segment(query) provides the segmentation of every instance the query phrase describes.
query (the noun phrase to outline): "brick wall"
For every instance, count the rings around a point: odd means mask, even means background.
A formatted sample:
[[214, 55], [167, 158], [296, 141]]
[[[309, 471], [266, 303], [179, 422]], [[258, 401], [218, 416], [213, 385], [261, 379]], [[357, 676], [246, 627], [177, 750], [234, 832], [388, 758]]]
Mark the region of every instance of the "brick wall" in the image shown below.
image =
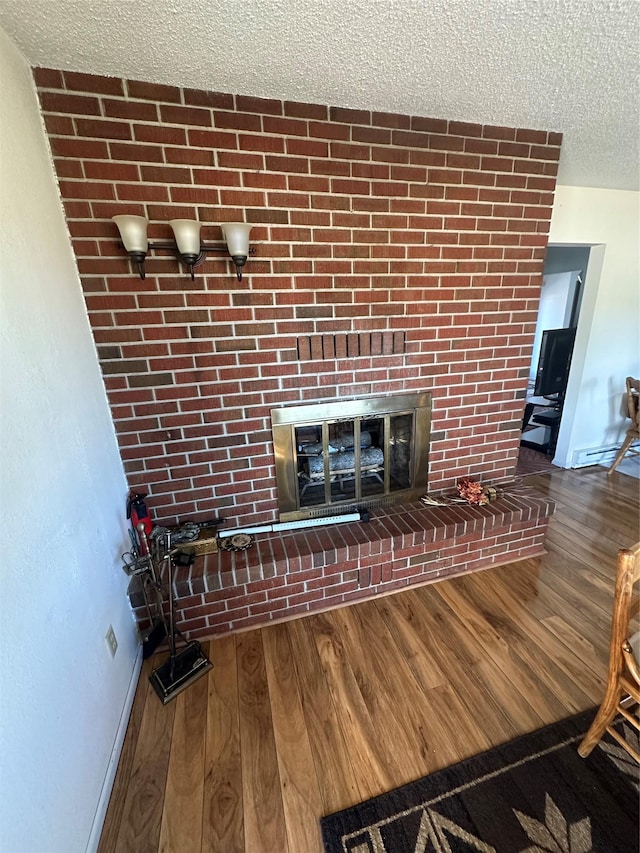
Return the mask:
[[[165, 521], [222, 513], [230, 524], [274, 520], [275, 488], [269, 410], [284, 404], [430, 390], [433, 410], [429, 489], [447, 488], [467, 473], [490, 481], [509, 475], [515, 463], [560, 146], [560, 134], [237, 96], [37, 68], [35, 75], [87, 305], [129, 483], [149, 491], [154, 516]], [[252, 243], [256, 249], [239, 284], [225, 256], [211, 256], [192, 281], [175, 260], [149, 257], [145, 282], [132, 272], [110, 217], [119, 213], [143, 214], [151, 220], [150, 239], [170, 239], [169, 218], [182, 217], [203, 221], [203, 241], [221, 240], [220, 221], [253, 222]], [[373, 336], [395, 340], [403, 332], [403, 346], [363, 355], [359, 342]], [[313, 341], [344, 343], [320, 360], [313, 351]], [[349, 355], [350, 342], [358, 342], [355, 358]]]

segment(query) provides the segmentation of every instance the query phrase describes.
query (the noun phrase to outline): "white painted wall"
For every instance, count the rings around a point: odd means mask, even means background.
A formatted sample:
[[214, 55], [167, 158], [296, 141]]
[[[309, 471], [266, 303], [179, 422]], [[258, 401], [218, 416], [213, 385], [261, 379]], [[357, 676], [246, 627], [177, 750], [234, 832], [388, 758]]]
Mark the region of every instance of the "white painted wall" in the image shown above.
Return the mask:
[[[124, 515], [126, 485], [38, 107], [29, 67], [7, 36], [0, 29], [0, 77], [2, 84], [0, 123], [0, 392], [0, 425], [0, 849], [5, 853], [70, 853], [87, 850], [105, 784], [108, 796], [110, 760], [132, 679], [136, 677], [137, 634], [126, 596], [127, 581], [118, 558], [128, 540]], [[111, 622], [120, 645], [112, 661], [104, 638]]]
[[628, 425], [621, 413], [621, 403], [626, 375], [640, 376], [640, 255], [639, 248], [640, 226], [640, 193], [580, 187], [558, 186], [556, 192], [549, 241], [555, 244], [582, 244], [591, 247], [564, 411], [554, 463], [562, 467], [571, 467], [578, 451], [620, 444]]

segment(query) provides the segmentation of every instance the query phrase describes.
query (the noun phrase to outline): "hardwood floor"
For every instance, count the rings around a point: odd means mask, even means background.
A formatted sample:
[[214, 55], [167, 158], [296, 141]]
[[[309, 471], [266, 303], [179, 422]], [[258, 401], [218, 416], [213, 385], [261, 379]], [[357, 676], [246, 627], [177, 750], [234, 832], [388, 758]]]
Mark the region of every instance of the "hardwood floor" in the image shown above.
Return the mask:
[[538, 474], [528, 481], [558, 501], [547, 539], [547, 555], [298, 620], [205, 643], [214, 668], [164, 708], [150, 688], [147, 676], [158, 661], [145, 661], [98, 853], [199, 853], [322, 853], [318, 818], [599, 703], [604, 687], [616, 549], [640, 540], [639, 481], [618, 473], [608, 479], [604, 468]]

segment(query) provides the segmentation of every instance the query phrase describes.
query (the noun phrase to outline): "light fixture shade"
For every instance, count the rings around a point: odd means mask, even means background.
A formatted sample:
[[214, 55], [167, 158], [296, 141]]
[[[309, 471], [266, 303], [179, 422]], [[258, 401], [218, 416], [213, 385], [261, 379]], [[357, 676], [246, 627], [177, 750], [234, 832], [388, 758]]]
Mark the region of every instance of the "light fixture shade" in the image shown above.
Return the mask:
[[168, 221], [172, 229], [180, 255], [190, 257], [194, 256], [197, 257], [200, 253], [200, 235], [201, 223], [195, 220], [181, 219], [176, 219]]
[[118, 228], [125, 250], [129, 253], [137, 253], [146, 254], [148, 247], [147, 229], [148, 221], [145, 217], [133, 215], [119, 215], [112, 217]]
[[229, 253], [233, 258], [242, 257], [246, 259], [249, 253], [249, 235], [252, 225], [239, 222], [231, 222], [221, 224], [223, 236], [227, 244]]

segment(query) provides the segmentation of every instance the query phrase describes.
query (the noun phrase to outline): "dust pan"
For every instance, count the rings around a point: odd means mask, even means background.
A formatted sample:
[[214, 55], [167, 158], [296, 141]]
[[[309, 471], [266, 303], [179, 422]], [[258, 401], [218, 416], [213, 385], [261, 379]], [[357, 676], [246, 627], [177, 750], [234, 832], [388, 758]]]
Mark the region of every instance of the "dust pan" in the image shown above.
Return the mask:
[[212, 664], [203, 652], [200, 644], [196, 641], [191, 641], [181, 651], [172, 653], [164, 663], [152, 672], [150, 679], [152, 685], [162, 703], [166, 704], [212, 668]]

